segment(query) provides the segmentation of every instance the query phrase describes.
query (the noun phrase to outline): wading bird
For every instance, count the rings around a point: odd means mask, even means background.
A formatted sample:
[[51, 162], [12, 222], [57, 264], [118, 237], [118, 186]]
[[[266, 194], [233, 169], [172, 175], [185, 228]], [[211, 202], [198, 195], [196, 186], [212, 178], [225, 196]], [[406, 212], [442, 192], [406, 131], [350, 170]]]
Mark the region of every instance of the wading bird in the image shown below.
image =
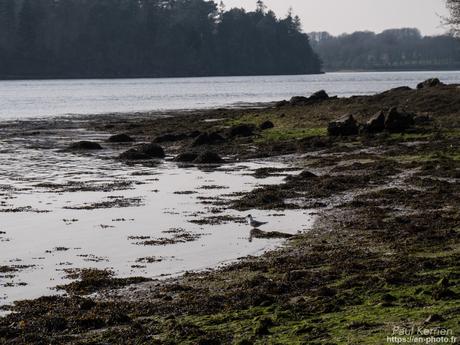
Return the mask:
[[250, 215], [249, 214], [246, 218], [249, 225], [255, 229], [256, 229], [263, 225], [267, 224], [267, 222], [261, 222], [254, 220], [252, 216]]

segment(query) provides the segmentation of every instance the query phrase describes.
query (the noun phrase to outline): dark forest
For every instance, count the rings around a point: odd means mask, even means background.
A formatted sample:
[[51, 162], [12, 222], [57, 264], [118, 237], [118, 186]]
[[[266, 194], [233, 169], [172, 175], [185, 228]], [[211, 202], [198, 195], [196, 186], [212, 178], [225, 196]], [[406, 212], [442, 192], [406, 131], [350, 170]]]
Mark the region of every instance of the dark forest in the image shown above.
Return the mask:
[[0, 0], [0, 78], [21, 78], [124, 77], [151, 77], [292, 74], [320, 73], [320, 60], [312, 50], [308, 36], [302, 32], [299, 18], [289, 14], [284, 18], [278, 18], [258, 0], [256, 11], [247, 12], [242, 9], [226, 9], [212, 1], [196, 0]]

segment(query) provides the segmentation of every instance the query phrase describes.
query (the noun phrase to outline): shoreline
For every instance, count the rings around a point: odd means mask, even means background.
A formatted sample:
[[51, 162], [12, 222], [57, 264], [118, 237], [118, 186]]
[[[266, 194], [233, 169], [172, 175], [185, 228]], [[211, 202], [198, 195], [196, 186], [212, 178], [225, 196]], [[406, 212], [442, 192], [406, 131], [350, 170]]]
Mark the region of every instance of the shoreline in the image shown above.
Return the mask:
[[[163, 284], [156, 281], [130, 286], [131, 281], [108, 276], [95, 271], [66, 286], [69, 297], [50, 297], [17, 303], [9, 316], [0, 319], [0, 339], [9, 345], [20, 339], [25, 343], [41, 341], [84, 344], [105, 342], [123, 344], [130, 342], [168, 344], [262, 344], [268, 341], [283, 344], [344, 344], [350, 340], [362, 344], [382, 344], [391, 332], [391, 326], [420, 325], [427, 327], [442, 326], [459, 335], [459, 246], [460, 242], [459, 215], [454, 208], [460, 197], [458, 192], [459, 178], [460, 97], [457, 86], [441, 86], [419, 90], [396, 89], [376, 95], [305, 102], [301, 104], [285, 104], [258, 109], [216, 109], [204, 112], [197, 111], [185, 124], [182, 117], [148, 118], [92, 118], [79, 124], [83, 129], [129, 134], [142, 142], [163, 137], [159, 143], [171, 157], [191, 151], [198, 153], [211, 149], [229, 162], [242, 162], [256, 158], [288, 155], [305, 171], [274, 186], [265, 186], [241, 195], [226, 207], [239, 210], [261, 209], [278, 211], [319, 208], [319, 218], [311, 231], [294, 236], [281, 248], [256, 258], [249, 258], [222, 268], [203, 273], [189, 273]], [[397, 106], [420, 117], [420, 123], [401, 133], [386, 133], [333, 137], [327, 134], [328, 123], [343, 115], [352, 113], [361, 124], [378, 111]], [[194, 131], [219, 134], [224, 140], [192, 147], [195, 138], [179, 135]], [[253, 134], [232, 136], [232, 129], [250, 125]], [[274, 127], [264, 131], [258, 126], [270, 120]], [[276, 169], [259, 172], [268, 176], [280, 174]], [[95, 292], [101, 294], [96, 298], [88, 297]], [[209, 123], [209, 118], [221, 120]]]

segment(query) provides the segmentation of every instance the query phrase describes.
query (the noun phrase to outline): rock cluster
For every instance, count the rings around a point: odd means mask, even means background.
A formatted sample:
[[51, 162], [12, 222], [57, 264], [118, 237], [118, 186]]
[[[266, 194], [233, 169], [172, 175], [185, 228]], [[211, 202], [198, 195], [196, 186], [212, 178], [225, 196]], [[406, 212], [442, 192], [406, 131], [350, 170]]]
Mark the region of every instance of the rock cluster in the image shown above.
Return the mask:
[[370, 134], [374, 134], [386, 131], [392, 133], [401, 133], [411, 128], [415, 123], [415, 117], [414, 115], [400, 110], [394, 107], [386, 111], [380, 111], [371, 117], [368, 122], [362, 125], [359, 124], [352, 115], [347, 115], [330, 123], [328, 127], [328, 132], [330, 136], [347, 136], [356, 135], [360, 133]]

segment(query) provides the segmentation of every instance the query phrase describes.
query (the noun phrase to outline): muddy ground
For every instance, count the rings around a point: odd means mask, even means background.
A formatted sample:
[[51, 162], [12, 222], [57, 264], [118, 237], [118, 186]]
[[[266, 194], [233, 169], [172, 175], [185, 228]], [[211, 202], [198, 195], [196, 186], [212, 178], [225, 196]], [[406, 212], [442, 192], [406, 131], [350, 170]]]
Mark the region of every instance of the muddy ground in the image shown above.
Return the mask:
[[[169, 158], [184, 152], [198, 153], [211, 150], [229, 161], [241, 161], [257, 157], [287, 155], [303, 171], [277, 186], [269, 186], [241, 195], [227, 207], [243, 210], [258, 208], [282, 211], [286, 209], [318, 209], [318, 221], [310, 232], [291, 237], [283, 248], [256, 258], [245, 258], [234, 264], [211, 272], [189, 273], [178, 279], [163, 281], [113, 278], [111, 273], [92, 270], [68, 273], [81, 277], [79, 281], [60, 287], [68, 292], [67, 297], [44, 297], [36, 300], [20, 302], [10, 308], [14, 313], [0, 319], [0, 344], [368, 344], [386, 344], [395, 327], [410, 329], [414, 326], [460, 336], [460, 147], [460, 88], [452, 85], [417, 90], [399, 89], [376, 95], [317, 101], [295, 106], [288, 104], [256, 109], [232, 110], [224, 109], [153, 119], [147, 114], [132, 119], [127, 116], [103, 117], [79, 122], [80, 126], [106, 131], [112, 134], [126, 133], [139, 142], [157, 139]], [[376, 112], [395, 106], [423, 117], [418, 123], [402, 133], [363, 134], [344, 137], [328, 137], [327, 124], [341, 115], [352, 114], [362, 123]], [[208, 145], [195, 145], [198, 132], [218, 133], [223, 140]], [[246, 136], [232, 134], [232, 125], [252, 124], [253, 132]], [[283, 172], [268, 169], [258, 172], [259, 178]], [[257, 127], [269, 119], [275, 128], [262, 130]]]

